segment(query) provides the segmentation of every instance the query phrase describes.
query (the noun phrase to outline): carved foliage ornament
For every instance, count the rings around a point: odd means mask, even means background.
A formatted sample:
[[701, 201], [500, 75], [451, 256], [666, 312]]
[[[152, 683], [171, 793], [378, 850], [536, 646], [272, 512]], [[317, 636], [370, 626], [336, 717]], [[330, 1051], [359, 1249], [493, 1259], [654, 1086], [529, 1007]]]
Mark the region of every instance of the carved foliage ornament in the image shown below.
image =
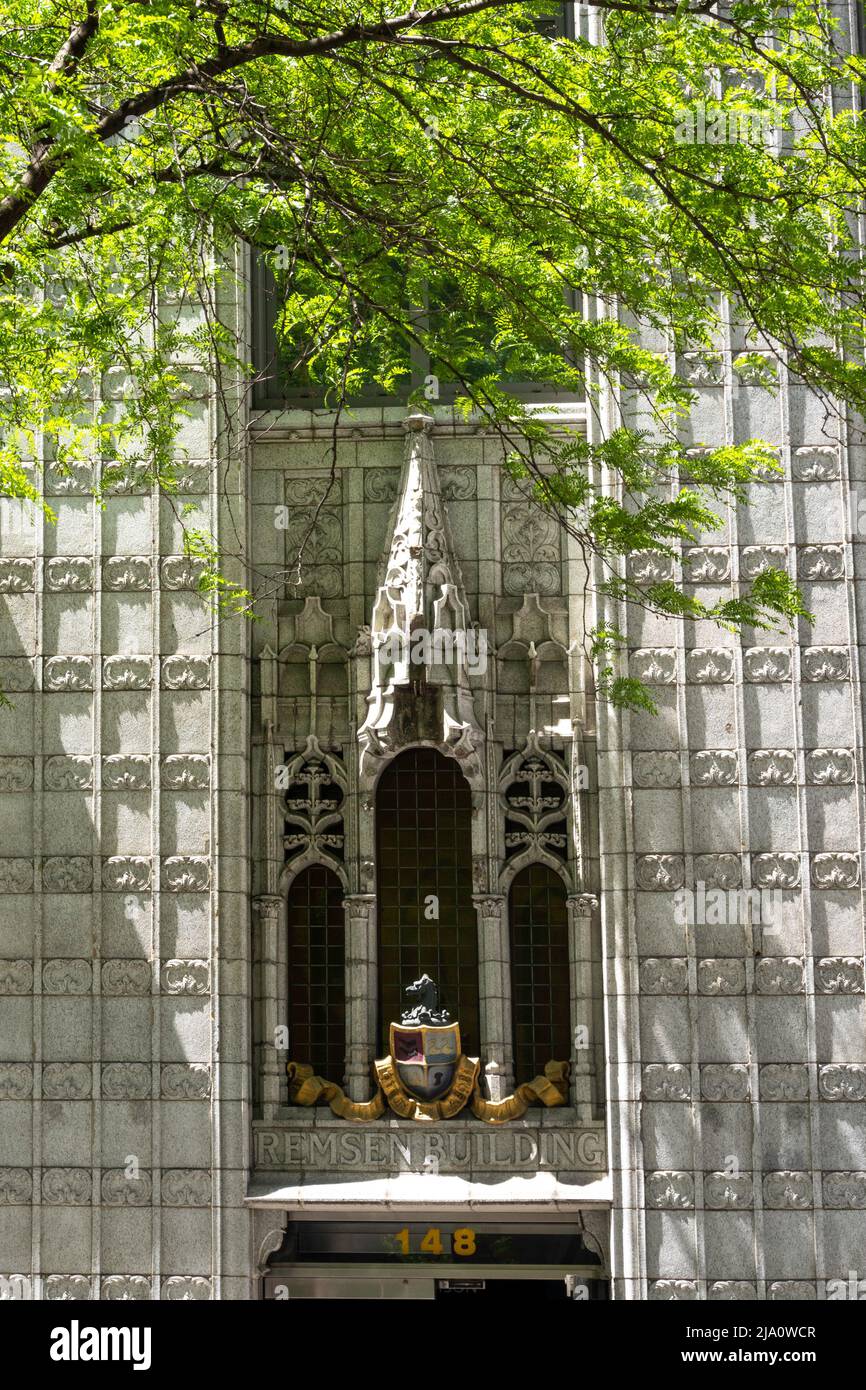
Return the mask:
[[560, 529], [557, 517], [532, 501], [503, 503], [500, 520], [502, 548], [503, 589], [506, 594], [515, 595], [531, 592], [544, 596], [561, 593], [560, 554]]
[[283, 807], [285, 830], [283, 841], [287, 862], [320, 862], [336, 867], [343, 856], [344, 835], [342, 807], [348, 784], [345, 770], [339, 759], [322, 750], [315, 736], [310, 735], [302, 751], [289, 758], [280, 770], [280, 786], [284, 788]]
[[525, 745], [506, 760], [499, 776], [499, 803], [505, 818], [505, 840], [506, 858], [529, 862], [534, 859], [563, 861], [568, 857], [567, 812], [570, 791], [568, 771], [563, 761], [555, 754], [541, 747], [535, 733], [530, 733]]

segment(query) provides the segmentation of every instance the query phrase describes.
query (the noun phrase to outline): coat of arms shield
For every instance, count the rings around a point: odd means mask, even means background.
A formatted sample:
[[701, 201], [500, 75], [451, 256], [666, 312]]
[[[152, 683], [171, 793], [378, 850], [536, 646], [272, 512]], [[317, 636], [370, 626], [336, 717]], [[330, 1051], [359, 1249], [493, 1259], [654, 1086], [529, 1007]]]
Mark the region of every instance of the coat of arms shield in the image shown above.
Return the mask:
[[410, 1094], [423, 1101], [432, 1101], [444, 1095], [451, 1086], [460, 1054], [460, 1041], [459, 1024], [455, 1022], [446, 1026], [419, 1024], [408, 1025], [392, 1023], [390, 1027], [390, 1042], [391, 1054], [401, 1083]]

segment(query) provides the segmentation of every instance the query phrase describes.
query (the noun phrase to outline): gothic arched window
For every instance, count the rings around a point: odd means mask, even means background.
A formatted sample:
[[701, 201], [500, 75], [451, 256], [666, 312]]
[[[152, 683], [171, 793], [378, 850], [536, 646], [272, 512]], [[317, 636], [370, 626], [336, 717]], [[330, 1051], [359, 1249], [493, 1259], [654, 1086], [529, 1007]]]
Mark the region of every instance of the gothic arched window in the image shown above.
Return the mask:
[[288, 1015], [290, 1055], [300, 1061], [312, 1064], [315, 1074], [339, 1081], [345, 1072], [346, 1037], [345, 1018], [345, 934], [343, 902], [345, 892], [336, 874], [325, 865], [313, 864], [304, 869], [294, 878], [289, 889], [287, 909], [288, 943]]
[[552, 1060], [566, 1061], [571, 1054], [570, 999], [570, 977], [566, 888], [560, 876], [547, 864], [536, 861], [516, 873], [510, 892], [511, 960], [515, 1071], [517, 1083], [525, 1082], [542, 1073], [545, 1063]]
[[477, 1054], [479, 1046], [479, 1013], [477, 919], [472, 899], [471, 790], [455, 762], [432, 748], [413, 748], [398, 755], [383, 772], [377, 789], [378, 895], [380, 1046], [387, 1053], [389, 1023], [399, 1020], [407, 1004], [403, 994], [406, 985], [427, 972], [439, 986], [441, 1004], [460, 1025], [463, 1052]]

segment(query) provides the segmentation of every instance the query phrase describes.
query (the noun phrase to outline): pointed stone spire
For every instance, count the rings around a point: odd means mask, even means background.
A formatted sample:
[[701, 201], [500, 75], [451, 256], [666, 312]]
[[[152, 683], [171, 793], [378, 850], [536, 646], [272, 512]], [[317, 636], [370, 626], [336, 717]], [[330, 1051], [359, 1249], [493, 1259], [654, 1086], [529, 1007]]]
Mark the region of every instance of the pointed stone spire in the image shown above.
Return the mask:
[[[442, 498], [431, 435], [432, 419], [418, 413], [405, 420], [406, 448], [397, 499], [391, 512], [388, 546], [380, 565], [378, 586], [370, 623], [372, 666], [367, 718], [358, 732], [368, 764], [402, 743], [411, 742], [412, 713], [395, 722], [395, 698], [401, 688], [410, 687], [418, 697], [425, 686], [438, 709], [435, 740], [440, 746], [461, 744], [461, 753], [468, 757], [483, 735], [477, 724], [468, 674], [480, 674], [486, 663], [486, 647], [474, 628]], [[429, 728], [416, 721], [415, 739], [430, 739]], [[428, 717], [434, 706], [427, 700]]]
[[[406, 684], [413, 679], [408, 667], [413, 633], [420, 629], [431, 634], [438, 629], [464, 632], [472, 626], [465, 591], [442, 499], [430, 432], [432, 421], [424, 415], [411, 415], [406, 422], [406, 448], [398, 496], [392, 512], [390, 546], [380, 565], [378, 590], [370, 627], [374, 648], [386, 646], [385, 663], [393, 668], [392, 682]], [[405, 649], [404, 659], [400, 659], [401, 644]]]

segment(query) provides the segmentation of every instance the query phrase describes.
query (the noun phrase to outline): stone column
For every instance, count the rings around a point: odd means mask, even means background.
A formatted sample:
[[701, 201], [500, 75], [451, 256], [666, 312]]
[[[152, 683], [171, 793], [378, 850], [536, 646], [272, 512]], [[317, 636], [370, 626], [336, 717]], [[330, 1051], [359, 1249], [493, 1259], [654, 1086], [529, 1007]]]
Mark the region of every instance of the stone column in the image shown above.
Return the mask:
[[514, 1084], [510, 960], [506, 899], [500, 894], [472, 894], [478, 917], [478, 933], [481, 1073], [488, 1099], [501, 1100], [512, 1092]]
[[253, 899], [254, 994], [255, 1026], [254, 1043], [259, 1096], [263, 1119], [273, 1119], [284, 1095], [286, 1082], [285, 1066], [291, 1052], [291, 1037], [288, 1051], [278, 1045], [277, 1029], [287, 1025], [287, 985], [281, 965], [280, 939], [282, 934], [283, 902], [279, 896], [263, 895]]
[[572, 1042], [572, 1063], [570, 1093], [570, 1103], [577, 1108], [580, 1121], [588, 1121], [592, 1115], [592, 1078], [594, 1070], [594, 1022], [592, 976], [592, 913], [598, 906], [598, 898], [590, 894], [579, 894], [567, 896], [568, 919]]
[[376, 1052], [376, 1034], [378, 993], [375, 894], [362, 893], [347, 896], [344, 900], [346, 919], [345, 983], [346, 1003], [346, 1088], [351, 1099], [361, 1101], [371, 1099], [371, 1065]]

